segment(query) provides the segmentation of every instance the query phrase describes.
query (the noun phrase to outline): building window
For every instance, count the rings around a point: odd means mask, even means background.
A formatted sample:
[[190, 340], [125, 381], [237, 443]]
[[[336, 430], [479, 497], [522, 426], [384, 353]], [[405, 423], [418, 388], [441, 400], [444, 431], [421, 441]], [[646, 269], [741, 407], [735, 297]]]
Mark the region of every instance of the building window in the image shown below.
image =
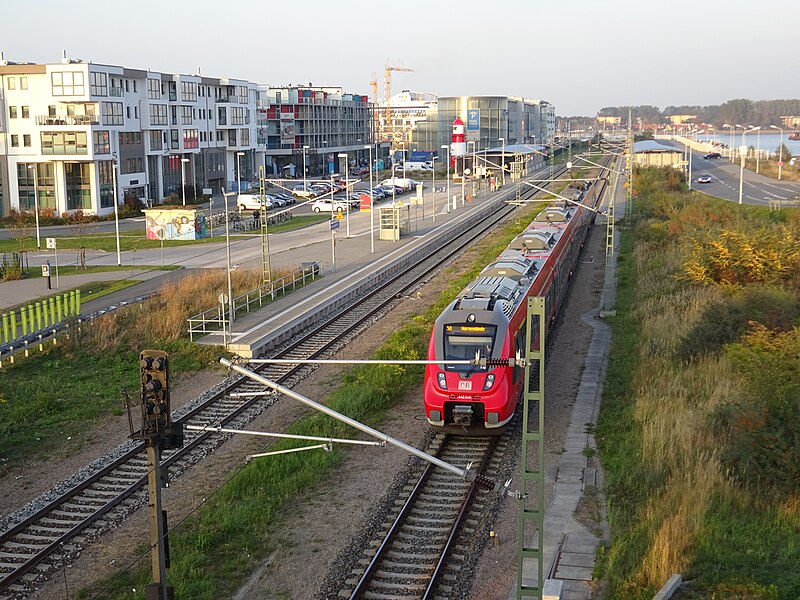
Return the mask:
[[150, 125], [168, 125], [167, 105], [154, 104], [150, 106]]
[[138, 115], [138, 107], [136, 106], [134, 106], [134, 118], [138, 120], [139, 116]]
[[193, 102], [197, 101], [197, 84], [194, 82], [183, 81], [185, 82], [181, 82], [181, 100]]
[[124, 125], [123, 108], [123, 104], [120, 102], [101, 102], [101, 110], [103, 117], [103, 125]]
[[244, 107], [232, 107], [232, 112], [231, 125], [244, 125]]
[[108, 96], [107, 74], [98, 72], [89, 72], [90, 86], [90, 91], [91, 95], [100, 96]]
[[16, 119], [18, 115], [18, 110], [16, 106], [9, 106], [9, 118], [12, 119]]
[[148, 99], [155, 99], [157, 100], [161, 98], [161, 85], [160, 80], [156, 79], [147, 79], [147, 95]]
[[26, 147], [31, 147], [31, 135], [29, 134], [23, 134], [23, 146]]
[[19, 136], [16, 134], [11, 134], [11, 147], [19, 147]]
[[21, 77], [20, 78], [20, 89], [23, 90], [27, 90], [28, 88], [28, 82], [27, 77], [23, 76]]
[[149, 147], [151, 151], [163, 149], [161, 131], [159, 130], [152, 130], [148, 132], [149, 136]]
[[171, 149], [179, 149], [179, 131], [176, 129], [172, 129], [170, 130], [171, 142]]
[[126, 116], [129, 120], [131, 117], [131, 110], [130, 106], [126, 106]]
[[126, 158], [124, 162], [120, 164], [121, 173], [126, 174], [136, 173], [143, 172], [143, 157], [129, 157], [131, 158]]
[[110, 154], [110, 140], [109, 131], [93, 131], [93, 146], [95, 154]]
[[88, 154], [86, 132], [46, 132], [41, 132], [41, 153], [51, 155], [84, 155]]
[[9, 77], [7, 86], [9, 90], [13, 90], [16, 89], [16, 81], [14, 77]]
[[183, 129], [183, 144], [185, 149], [194, 148], [199, 148], [198, 129]]
[[184, 125], [189, 125], [193, 124], [193, 110], [191, 106], [181, 106], [181, 113], [182, 117], [181, 122]]
[[113, 207], [113, 171], [114, 165], [112, 160], [100, 161], [96, 163], [99, 176], [99, 190], [100, 208], [109, 208]]
[[123, 80], [125, 81], [124, 88], [125, 86], [125, 92], [129, 92], [129, 80], [127, 79]]
[[65, 184], [68, 210], [84, 210], [91, 209], [91, 190], [89, 172], [89, 164], [84, 162], [64, 162]]
[[21, 114], [22, 118], [28, 118], [30, 117], [29, 110], [29, 106], [22, 106], [21, 109]]
[[238, 102], [241, 104], [248, 104], [248, 90], [246, 86], [237, 86], [238, 98]]
[[249, 141], [249, 129], [242, 129], [240, 134], [241, 140], [241, 145], [244, 146], [248, 146], [250, 142]]
[[69, 96], [84, 95], [85, 91], [83, 73], [78, 71], [74, 72], [68, 71], [62, 72], [54, 72], [51, 74], [52, 92], [52, 96]]

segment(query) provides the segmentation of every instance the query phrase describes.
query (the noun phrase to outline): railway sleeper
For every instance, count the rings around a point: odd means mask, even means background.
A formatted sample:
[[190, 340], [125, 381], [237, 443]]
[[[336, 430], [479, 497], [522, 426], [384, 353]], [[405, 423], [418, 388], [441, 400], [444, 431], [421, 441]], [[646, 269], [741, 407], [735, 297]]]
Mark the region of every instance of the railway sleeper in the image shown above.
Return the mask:
[[399, 576], [408, 575], [430, 575], [430, 564], [426, 562], [418, 564], [411, 564], [405, 561], [396, 561], [386, 560], [381, 563], [381, 572], [399, 572]]
[[408, 560], [411, 558], [422, 561], [427, 561], [438, 560], [440, 555], [439, 551], [440, 547], [432, 548], [420, 547], [420, 544], [396, 544], [394, 548], [386, 553], [386, 558], [399, 559], [404, 556], [403, 560]]

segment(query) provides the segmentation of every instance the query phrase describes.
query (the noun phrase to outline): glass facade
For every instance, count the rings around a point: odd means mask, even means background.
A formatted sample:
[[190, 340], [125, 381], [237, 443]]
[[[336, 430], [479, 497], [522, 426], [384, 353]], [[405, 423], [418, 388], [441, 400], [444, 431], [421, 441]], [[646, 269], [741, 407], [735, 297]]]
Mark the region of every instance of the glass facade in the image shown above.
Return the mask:
[[[17, 163], [17, 178], [20, 203], [20, 210], [27, 211], [35, 210], [36, 203], [34, 197], [38, 191], [38, 202], [40, 211], [45, 210], [56, 211], [55, 195], [54, 164], [49, 162], [39, 162], [37, 163]], [[29, 167], [35, 165], [36, 181], [34, 184], [34, 169]]]
[[66, 198], [67, 210], [87, 210], [91, 209], [91, 194], [90, 167], [89, 163], [70, 163], [64, 163]]

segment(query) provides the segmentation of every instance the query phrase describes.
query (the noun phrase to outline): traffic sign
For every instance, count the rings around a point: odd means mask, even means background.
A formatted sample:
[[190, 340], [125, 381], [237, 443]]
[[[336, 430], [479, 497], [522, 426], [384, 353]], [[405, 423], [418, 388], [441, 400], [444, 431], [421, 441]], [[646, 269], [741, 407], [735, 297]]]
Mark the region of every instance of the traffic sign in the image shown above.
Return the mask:
[[330, 228], [332, 231], [337, 229], [341, 226], [339, 220], [333, 219], [330, 222]]
[[49, 264], [45, 264], [41, 265], [42, 276], [45, 277], [49, 277], [50, 275], [50, 268]]
[[56, 249], [56, 238], [46, 238], [46, 248], [49, 249]]
[[344, 213], [343, 213], [340, 211], [336, 213], [336, 219], [341, 220], [342, 220], [345, 218]]
[[783, 164], [783, 161], [779, 161], [778, 164], [778, 166], [783, 166], [784, 162]]

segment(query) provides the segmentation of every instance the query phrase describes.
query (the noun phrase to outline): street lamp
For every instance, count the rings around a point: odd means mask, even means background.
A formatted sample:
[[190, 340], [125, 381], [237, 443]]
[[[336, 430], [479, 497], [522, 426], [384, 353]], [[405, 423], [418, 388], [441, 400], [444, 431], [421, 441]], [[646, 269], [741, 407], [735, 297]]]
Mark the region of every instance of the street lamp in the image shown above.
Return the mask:
[[760, 159], [760, 125], [757, 129], [757, 142], [756, 165], [756, 171], [757, 175], [759, 173]]
[[369, 166], [370, 178], [370, 188], [369, 192], [370, 200], [370, 239], [371, 253], [374, 253], [374, 212], [375, 208], [374, 203], [373, 170], [372, 157], [372, 144], [364, 145], [364, 148], [369, 150], [370, 162]]
[[431, 160], [432, 168], [432, 215], [434, 225], [435, 223], [435, 217], [436, 213], [435, 198], [436, 191], [435, 180], [435, 163], [438, 157], [434, 155]]
[[346, 237], [350, 239], [349, 215], [350, 201], [349, 192], [350, 194], [349, 185], [349, 166], [347, 163], [348, 155], [345, 153], [340, 153], [336, 156], [341, 159], [345, 159], [344, 167], [346, 178], [345, 195], [346, 217]]
[[755, 131], [760, 129], [760, 127], [756, 127], [749, 129], [747, 129], [743, 126], [737, 124], [736, 127], [743, 127], [744, 130], [742, 134], [742, 146], [740, 149], [740, 173], [739, 196], [738, 202], [741, 206], [743, 202], [743, 174], [747, 152], [746, 139], [746, 134], [750, 131]]
[[[227, 277], [228, 297], [229, 319], [229, 337], [232, 342], [232, 324], [235, 318], [234, 306], [232, 289], [230, 241], [229, 232], [229, 222], [228, 195], [235, 195], [232, 193], [226, 193], [223, 187], [222, 193], [224, 198], [225, 218], [226, 252], [227, 262]], [[226, 350], [229, 344], [225, 344]], [[223, 320], [224, 322], [224, 313]]]
[[402, 146], [403, 164], [403, 177], [405, 180], [406, 176], [406, 160], [405, 145], [405, 141], [401, 142]]
[[730, 162], [732, 163], [734, 162], [733, 153], [733, 134], [735, 127], [727, 123], [722, 126], [725, 128], [729, 128], [729, 146]]
[[[476, 153], [477, 143], [473, 140], [467, 142], [468, 147], [471, 143], [473, 148], [472, 151], [472, 171], [473, 179], [476, 175]], [[474, 193], [474, 184], [473, 186], [473, 195]]]
[[303, 153], [303, 188], [305, 192], [307, 189], [307, 179], [306, 156], [306, 152], [309, 148], [308, 144], [302, 147]]
[[[450, 162], [451, 164], [450, 155], [450, 145], [442, 145], [441, 148], [447, 150], [446, 174], [447, 176], [447, 190], [446, 205], [448, 208], [448, 213], [450, 210]], [[457, 208], [456, 207], [456, 203], [453, 199], [453, 209]]]
[[244, 152], [241, 151], [236, 153], [237, 159], [237, 193], [241, 195], [241, 181], [240, 160], [240, 156], [244, 156]]
[[501, 169], [502, 181], [501, 185], [504, 186], [505, 184], [505, 138], [500, 136], [499, 140], [502, 146], [502, 150]]
[[780, 139], [779, 152], [778, 173], [778, 180], [782, 180], [781, 179], [782, 155], [783, 139], [783, 128], [773, 125], [768, 126], [771, 128], [780, 130]]
[[184, 206], [186, 205], [185, 186], [185, 164], [189, 162], [189, 158], [181, 158], [181, 165], [182, 187], [182, 202]]
[[118, 266], [121, 266], [120, 240], [119, 236], [118, 205], [116, 172], [117, 166], [117, 157], [115, 152], [112, 155], [113, 160], [112, 167], [112, 175], [113, 201], [115, 221], [115, 232], [116, 238], [117, 258]]
[[28, 165], [28, 169], [31, 169], [33, 173], [34, 189], [35, 222], [36, 226], [37, 248], [38, 250], [40, 247], [40, 240], [39, 217], [38, 194], [38, 174], [37, 163], [33, 163]]

